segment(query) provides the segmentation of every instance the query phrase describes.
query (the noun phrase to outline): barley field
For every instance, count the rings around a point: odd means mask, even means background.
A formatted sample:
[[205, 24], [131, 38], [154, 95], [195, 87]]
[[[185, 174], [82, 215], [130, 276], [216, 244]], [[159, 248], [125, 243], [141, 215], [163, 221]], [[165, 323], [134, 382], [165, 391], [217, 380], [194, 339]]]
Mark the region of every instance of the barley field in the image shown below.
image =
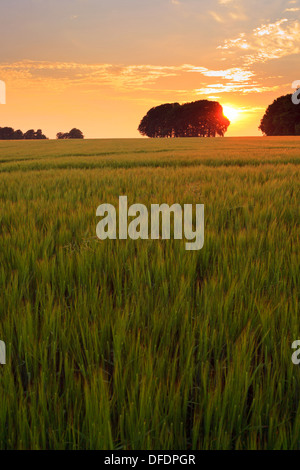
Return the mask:
[[[300, 138], [221, 138], [207, 139], [44, 141], [0, 142], [0, 293], [0, 339], [6, 342], [8, 364], [0, 366], [0, 449], [104, 449], [108, 450], [281, 449], [300, 449], [300, 368], [292, 363], [292, 342], [300, 338], [299, 299], [299, 184]], [[202, 251], [186, 252], [184, 240], [99, 240], [96, 236], [96, 209], [102, 202], [117, 206], [119, 195], [128, 195], [128, 204], [205, 204], [205, 242]]]

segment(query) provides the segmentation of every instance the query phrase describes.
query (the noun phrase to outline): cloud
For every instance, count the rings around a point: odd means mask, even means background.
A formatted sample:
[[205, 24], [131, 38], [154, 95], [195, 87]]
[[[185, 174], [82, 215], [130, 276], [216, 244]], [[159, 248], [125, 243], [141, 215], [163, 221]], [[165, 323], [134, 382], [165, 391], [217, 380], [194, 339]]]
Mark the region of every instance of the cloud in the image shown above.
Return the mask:
[[240, 21], [244, 21], [248, 19], [247, 15], [245, 14], [243, 5], [239, 2], [235, 0], [218, 0], [219, 5], [221, 5], [222, 13], [218, 9], [218, 14], [212, 11], [208, 12], [213, 16], [216, 21], [220, 22], [224, 22], [230, 20]]
[[297, 20], [289, 20], [284, 18], [274, 23], [264, 24], [248, 33], [242, 33], [236, 38], [227, 40], [218, 48], [226, 51], [230, 50], [237, 53], [243, 57], [244, 65], [247, 66], [259, 62], [265, 62], [272, 59], [278, 59], [292, 54], [296, 54], [300, 52], [300, 45], [299, 41], [300, 33], [300, 22]]
[[219, 15], [215, 12], [213, 11], [209, 11], [209, 13], [213, 18], [216, 21], [220, 23], [223, 23], [224, 21], [224, 19]]
[[128, 65], [130, 66], [107, 64], [85, 64], [60, 62], [28, 61], [0, 64], [0, 74], [3, 79], [12, 81], [16, 86], [27, 86], [31, 84], [41, 83], [48, 84], [56, 83], [58, 87], [64, 88], [70, 85], [79, 85], [84, 84], [88, 86], [96, 85], [122, 89], [139, 88], [155, 83], [160, 77], [170, 77], [175, 75], [181, 69], [177, 67], [142, 65]]
[[[244, 94], [268, 92], [277, 90], [279, 86], [267, 86], [266, 82], [260, 83], [254, 72], [247, 66], [226, 68], [217, 70], [191, 64], [184, 64], [176, 66], [163, 66], [147, 64], [140, 65], [106, 64], [86, 64], [62, 62], [28, 61], [0, 64], [0, 78], [7, 82], [10, 89], [34, 90], [34, 92], [48, 94], [52, 92], [63, 93], [67, 90], [79, 90], [83, 93], [100, 93], [103, 97], [107, 94], [118, 98], [128, 96], [134, 97], [143, 96], [171, 95], [178, 99], [195, 95], [214, 96], [226, 93], [235, 93]], [[213, 82], [218, 77], [218, 83]]]
[[61, 62], [31, 61], [30, 60], [17, 62], [0, 64], [0, 74], [2, 79], [12, 81], [15, 85], [22, 86], [26, 86], [40, 82], [50, 83], [55, 82], [63, 88], [71, 84], [75, 85], [79, 84], [106, 86], [113, 88], [125, 89], [134, 89], [152, 86], [160, 79], [175, 77], [184, 77], [185, 74], [193, 74], [202, 76], [202, 80], [206, 77], [219, 77], [225, 80], [230, 80], [234, 82], [245, 82], [253, 77], [254, 73], [247, 69], [238, 67], [219, 70], [215, 70], [200, 66], [189, 64], [185, 64], [177, 66], [164, 66], [144, 64], [140, 65], [88, 64]]
[[237, 84], [227, 83], [223, 84], [219, 83], [217, 84], [212, 84], [208, 86], [199, 89], [195, 89], [194, 92], [198, 95], [222, 94], [225, 93], [233, 93], [246, 94], [255, 93], [272, 92], [278, 90], [280, 87], [277, 85], [271, 87], [267, 86], [258, 86], [254, 84]]
[[203, 72], [203, 75], [208, 76], [222, 77], [222, 78], [226, 79], [230, 79], [234, 82], [242, 82], [247, 81], [255, 75], [254, 72], [240, 68], [229, 68], [231, 69], [217, 71], [209, 70]]

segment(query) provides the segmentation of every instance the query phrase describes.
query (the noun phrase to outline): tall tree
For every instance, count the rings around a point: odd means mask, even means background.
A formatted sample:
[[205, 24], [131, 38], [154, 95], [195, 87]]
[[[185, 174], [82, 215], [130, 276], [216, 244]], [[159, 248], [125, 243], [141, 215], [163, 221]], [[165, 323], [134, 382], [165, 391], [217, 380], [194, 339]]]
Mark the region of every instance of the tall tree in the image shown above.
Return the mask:
[[266, 136], [286, 136], [300, 135], [300, 105], [295, 105], [292, 101], [292, 94], [286, 95], [278, 98], [270, 105], [268, 107], [261, 121], [259, 128]]
[[138, 129], [141, 134], [150, 137], [215, 137], [216, 135], [223, 136], [229, 126], [230, 122], [223, 114], [222, 106], [218, 102], [205, 100], [198, 101], [181, 105], [178, 103], [166, 104], [155, 107], [149, 110], [142, 120]]

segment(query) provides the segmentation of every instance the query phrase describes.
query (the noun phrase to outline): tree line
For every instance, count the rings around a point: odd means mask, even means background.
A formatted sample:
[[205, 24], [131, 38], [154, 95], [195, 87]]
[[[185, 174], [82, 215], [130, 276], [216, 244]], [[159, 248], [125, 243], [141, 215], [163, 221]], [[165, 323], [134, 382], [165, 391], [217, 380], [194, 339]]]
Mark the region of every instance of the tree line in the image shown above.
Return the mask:
[[[10, 127], [0, 127], [0, 140], [42, 140], [49, 139], [43, 133], [41, 129], [35, 130], [31, 129], [23, 133], [20, 129], [16, 130]], [[56, 134], [57, 139], [85, 139], [83, 134], [78, 128], [73, 128], [68, 132], [64, 133], [60, 132]]]
[[30, 140], [43, 140], [48, 138], [43, 134], [41, 128], [36, 131], [32, 129], [29, 130], [24, 133], [19, 129], [17, 130], [12, 129], [14, 128], [8, 127], [0, 127], [0, 140], [21, 140], [25, 139]]
[[223, 115], [223, 108], [217, 101], [200, 100], [182, 105], [178, 103], [165, 104], [152, 108], [148, 112], [143, 118], [138, 129], [141, 134], [153, 138], [195, 137], [208, 137], [223, 136], [231, 122]]

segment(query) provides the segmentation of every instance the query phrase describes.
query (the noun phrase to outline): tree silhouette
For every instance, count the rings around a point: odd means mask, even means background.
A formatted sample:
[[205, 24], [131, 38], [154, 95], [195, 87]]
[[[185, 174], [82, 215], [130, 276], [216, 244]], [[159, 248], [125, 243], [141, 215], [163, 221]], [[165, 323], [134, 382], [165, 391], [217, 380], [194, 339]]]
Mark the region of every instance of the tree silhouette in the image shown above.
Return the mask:
[[47, 139], [47, 137], [43, 134], [41, 129], [37, 130], [36, 132], [32, 129], [27, 131], [25, 134], [19, 129], [15, 131], [13, 128], [9, 127], [5, 127], [1, 128], [0, 126], [0, 140], [17, 140], [30, 139], [34, 140], [39, 139]]
[[56, 135], [56, 138], [60, 140], [63, 139], [65, 139], [67, 135], [67, 133], [58, 132]]
[[215, 137], [216, 135], [223, 136], [229, 126], [230, 122], [223, 114], [222, 106], [218, 102], [205, 100], [198, 101], [181, 105], [179, 103], [165, 104], [150, 109], [141, 122], [138, 129], [141, 134], [152, 138], [175, 137]]
[[14, 129], [10, 127], [2, 127], [4, 128], [0, 128], [0, 139], [3, 140], [13, 140], [14, 136]]
[[278, 98], [270, 105], [268, 107], [261, 121], [259, 128], [266, 136], [289, 136], [300, 135], [300, 105], [295, 105], [292, 101], [292, 93]]
[[24, 135], [22, 131], [19, 129], [15, 131], [14, 130], [13, 140], [20, 140], [24, 139]]
[[35, 139], [42, 140], [44, 140], [48, 138], [43, 134], [41, 129], [38, 129], [35, 134]]
[[24, 135], [24, 139], [33, 140], [35, 139], [36, 135], [34, 130], [32, 129], [28, 130]]
[[77, 128], [73, 128], [69, 133], [69, 139], [84, 139], [83, 133], [78, 129]]
[[71, 132], [65, 133], [59, 132], [56, 134], [56, 138], [59, 139], [84, 139], [84, 135], [83, 134], [79, 129], [75, 128], [74, 128], [69, 131]]

